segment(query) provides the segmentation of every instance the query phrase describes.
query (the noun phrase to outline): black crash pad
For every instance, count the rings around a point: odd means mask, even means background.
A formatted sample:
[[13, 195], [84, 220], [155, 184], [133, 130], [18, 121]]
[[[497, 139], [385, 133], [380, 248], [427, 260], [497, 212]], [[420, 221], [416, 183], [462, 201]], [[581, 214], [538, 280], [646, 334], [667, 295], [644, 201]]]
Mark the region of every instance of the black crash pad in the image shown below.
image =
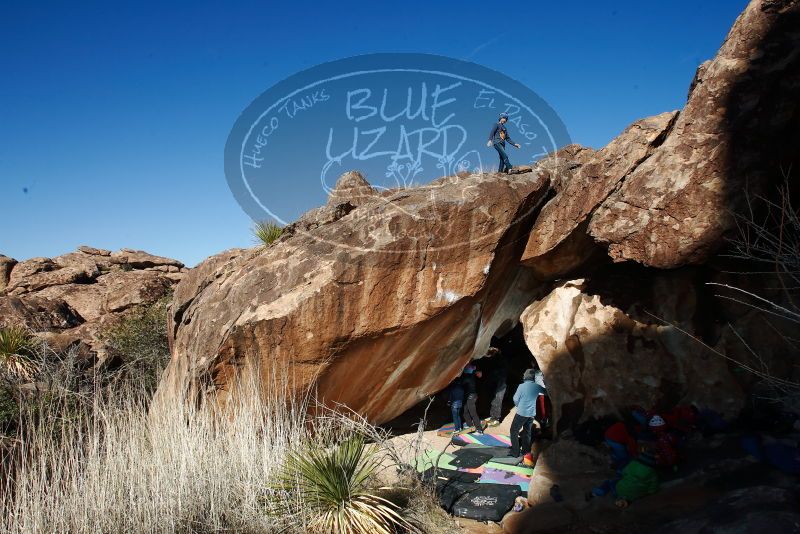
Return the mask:
[[476, 448], [472, 449], [462, 449], [458, 450], [453, 453], [454, 458], [450, 463], [461, 468], [476, 468], [481, 466], [491, 460], [493, 456], [488, 452], [484, 452], [480, 449]]
[[455, 516], [481, 521], [499, 522], [508, 511], [513, 507], [515, 498], [524, 494], [519, 488], [519, 486], [499, 484], [473, 484], [471, 488], [460, 488], [465, 490], [458, 498], [452, 506], [451, 513]]

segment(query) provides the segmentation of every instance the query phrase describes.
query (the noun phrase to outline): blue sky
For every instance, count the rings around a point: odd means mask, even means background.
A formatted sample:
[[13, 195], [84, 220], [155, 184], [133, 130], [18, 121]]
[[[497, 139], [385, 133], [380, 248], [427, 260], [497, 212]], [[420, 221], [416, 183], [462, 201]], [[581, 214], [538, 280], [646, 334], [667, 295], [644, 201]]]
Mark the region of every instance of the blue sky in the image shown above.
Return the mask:
[[263, 91], [300, 70], [340, 58], [375, 52], [431, 53], [471, 61], [498, 71], [527, 85], [556, 109], [574, 142], [600, 148], [635, 119], [682, 107], [696, 65], [713, 56], [746, 1], [712, 0], [702, 4], [682, 0], [662, 3], [620, 2], [406, 2], [402, 4], [351, 2], [212, 2], [62, 3], [0, 2], [0, 197], [3, 201], [0, 252], [18, 259], [62, 254], [83, 244], [112, 249], [130, 247], [176, 258], [190, 265], [226, 248], [251, 245], [250, 221], [228, 190], [223, 168], [223, 152], [227, 136], [240, 113]]

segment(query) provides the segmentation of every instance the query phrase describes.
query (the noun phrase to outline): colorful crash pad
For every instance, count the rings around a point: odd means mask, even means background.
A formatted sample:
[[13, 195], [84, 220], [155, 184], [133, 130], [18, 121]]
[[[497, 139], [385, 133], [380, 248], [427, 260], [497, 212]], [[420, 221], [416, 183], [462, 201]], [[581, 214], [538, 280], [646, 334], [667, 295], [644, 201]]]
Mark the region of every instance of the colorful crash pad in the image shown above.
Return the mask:
[[494, 469], [506, 471], [519, 474], [524, 476], [531, 477], [534, 471], [532, 467], [510, 465], [498, 463], [493, 461], [488, 461], [483, 467], [487, 469]]
[[511, 445], [510, 439], [507, 435], [493, 434], [463, 434], [452, 437], [452, 442], [457, 445], [478, 444], [493, 447], [510, 447]]
[[485, 467], [478, 482], [484, 484], [488, 483], [512, 485], [518, 486], [523, 491], [527, 492], [531, 481], [531, 477], [504, 470]]

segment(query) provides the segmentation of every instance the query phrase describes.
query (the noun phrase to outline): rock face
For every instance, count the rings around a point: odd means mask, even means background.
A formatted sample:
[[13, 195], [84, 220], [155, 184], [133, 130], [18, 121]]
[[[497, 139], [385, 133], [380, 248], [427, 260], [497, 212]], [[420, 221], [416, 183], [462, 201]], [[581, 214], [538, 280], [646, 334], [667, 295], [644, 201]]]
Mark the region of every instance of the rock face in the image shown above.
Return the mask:
[[731, 212], [742, 208], [745, 190], [758, 194], [781, 177], [781, 171], [789, 168], [798, 158], [796, 149], [800, 116], [800, 48], [795, 44], [800, 25], [798, 1], [752, 1], [737, 20], [716, 57], [701, 66], [692, 84], [687, 104], [680, 113], [669, 113], [635, 122], [605, 148], [596, 152], [563, 149], [537, 165], [541, 173], [562, 175], [552, 183], [565, 183], [537, 221], [523, 260], [547, 279], [559, 277], [587, 258], [578, 253], [592, 250], [592, 242], [600, 244], [614, 261], [630, 260], [663, 269], [705, 262], [722, 244], [724, 234], [733, 227]]
[[59, 350], [77, 344], [84, 353], [93, 353], [102, 359], [106, 350], [99, 335], [102, 329], [118, 320], [133, 306], [150, 304], [166, 295], [188, 270], [178, 261], [128, 249], [113, 252], [81, 245], [77, 251], [53, 258], [35, 258], [19, 262], [0, 255], [0, 326], [22, 325], [39, 334]]
[[[515, 175], [459, 175], [413, 189], [376, 192], [357, 171], [344, 174], [336, 184], [326, 205], [306, 213], [266, 250], [233, 250], [212, 257], [191, 271], [176, 289], [169, 322], [173, 357], [159, 391], [159, 402], [168, 403], [214, 391], [223, 401], [249, 369], [268, 379], [288, 373], [292, 392], [313, 388], [325, 401], [343, 403], [378, 423], [393, 418], [423, 397], [443, 389], [470, 357], [482, 356], [492, 336], [508, 332], [522, 318], [527, 345], [545, 372], [559, 430], [593, 416], [618, 412], [631, 403], [655, 407], [694, 402], [733, 415], [741, 406], [747, 382], [731, 373], [726, 358], [745, 360], [738, 332], [757, 333], [771, 369], [795, 373], [780, 360], [797, 349], [769, 340], [757, 314], [721, 305], [704, 283], [721, 279], [723, 270], [712, 265], [732, 226], [731, 211], [741, 207], [742, 191], [769, 191], [782, 166], [797, 159], [799, 66], [800, 0], [754, 0], [738, 19], [716, 57], [698, 68], [685, 109], [638, 120], [600, 151], [572, 144]], [[43, 260], [27, 265], [24, 284], [11, 272], [8, 286], [25, 290], [55, 278], [65, 287], [103, 278], [85, 264], [62, 273]], [[91, 307], [74, 297], [74, 309]]]
[[[235, 251], [210, 258], [191, 271], [176, 289], [172, 312], [173, 357], [159, 393], [169, 397], [197, 391], [207, 375], [219, 391], [234, 388], [244, 368], [255, 368], [266, 378], [288, 369], [296, 391], [313, 386], [325, 401], [343, 403], [377, 422], [389, 420], [428, 395], [444, 388], [479, 347], [486, 347], [493, 332], [485, 326], [516, 319], [529, 299], [524, 297], [529, 280], [519, 273], [518, 261], [535, 209], [547, 190], [547, 181], [530, 173], [512, 176], [480, 175], [444, 178], [422, 187], [402, 191], [361, 204], [339, 219], [316, 226], [282, 240], [265, 251]], [[518, 298], [506, 298], [513, 289]]]
[[0, 291], [4, 290], [7, 286], [10, 278], [10, 273], [14, 266], [17, 262], [12, 258], [2, 255], [0, 255]]
[[[604, 148], [596, 152], [569, 148], [561, 151], [539, 165], [546, 173], [560, 176], [558, 193], [543, 209], [535, 224], [522, 259], [524, 263], [535, 269], [542, 278], [551, 279], [559, 277], [579, 266], [590, 257], [595, 248], [586, 234], [588, 219], [597, 207], [601, 205], [626, 177], [662, 143], [675, 121], [678, 112], [669, 112], [635, 122]], [[555, 164], [556, 169], [549, 168]]]
[[701, 306], [706, 296], [698, 294], [698, 274], [692, 269], [663, 273], [633, 268], [621, 272], [598, 271], [590, 282], [582, 279], [560, 283], [544, 298], [531, 304], [522, 315], [526, 342], [544, 373], [552, 402], [558, 432], [584, 419], [610, 414], [619, 416], [623, 408], [634, 405], [666, 409], [677, 404], [692, 404], [712, 408], [729, 416], [737, 414], [742, 406], [743, 392], [730, 370], [725, 357], [715, 354], [689, 336], [704, 337], [724, 355], [726, 348], [720, 341], [719, 332], [708, 332], [715, 326], [712, 317], [703, 316]]
[[744, 190], [764, 184], [780, 175], [780, 168], [797, 155], [788, 153], [787, 143], [797, 135], [800, 76], [800, 49], [796, 44], [799, 2], [752, 1], [739, 17], [714, 60], [704, 66], [697, 77], [687, 103], [663, 144], [627, 178], [619, 191], [609, 197], [593, 217], [589, 230], [594, 239], [608, 244], [610, 255], [616, 260], [631, 259], [654, 267], [667, 268], [704, 261], [719, 248], [722, 235], [733, 226], [729, 210], [741, 208]]

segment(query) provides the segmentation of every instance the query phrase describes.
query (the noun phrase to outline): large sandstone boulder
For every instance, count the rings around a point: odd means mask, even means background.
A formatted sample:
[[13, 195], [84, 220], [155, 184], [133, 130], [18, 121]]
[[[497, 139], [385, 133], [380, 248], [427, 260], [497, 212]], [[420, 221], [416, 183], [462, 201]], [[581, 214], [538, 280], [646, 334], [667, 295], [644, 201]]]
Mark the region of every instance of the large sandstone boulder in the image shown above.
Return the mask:
[[[626, 405], [663, 406], [692, 402], [733, 415], [742, 405], [744, 383], [729, 370], [729, 359], [742, 357], [738, 332], [759, 332], [754, 313], [736, 311], [732, 320], [705, 285], [714, 269], [707, 264], [732, 226], [731, 212], [741, 207], [741, 191], [766, 191], [782, 166], [796, 160], [800, 50], [797, 46], [799, 0], [754, 0], [738, 19], [717, 56], [697, 71], [685, 109], [638, 120], [600, 151], [571, 144], [518, 175], [449, 176], [417, 189], [375, 191], [357, 171], [344, 174], [331, 192], [329, 201], [286, 227], [281, 238], [268, 248], [227, 251], [203, 262], [179, 283], [171, 310], [172, 360], [158, 392], [162, 404], [213, 392], [223, 401], [251, 370], [266, 379], [288, 377], [290, 393], [312, 389], [328, 403], [344, 403], [376, 422], [385, 421], [448, 384], [468, 358], [483, 353], [491, 336], [510, 331], [522, 311], [527, 345], [545, 371], [560, 430], [589, 417], [618, 412]], [[53, 266], [36, 264], [29, 268], [47, 274]], [[781, 359], [776, 345], [769, 358]], [[533, 208], [547, 198], [540, 212]]]
[[727, 415], [736, 415], [742, 406], [743, 393], [724, 356], [715, 354], [690, 336], [703, 336], [714, 317], [704, 317], [698, 300], [696, 274], [693, 270], [663, 273], [631, 269], [617, 272], [599, 271], [591, 281], [582, 279], [560, 283], [544, 298], [531, 304], [522, 315], [526, 343], [545, 375], [558, 433], [587, 418], [621, 414], [621, 409], [633, 405], [666, 409], [679, 403], [693, 403], [718, 410]]
[[677, 112], [669, 112], [634, 122], [628, 128], [601, 150], [588, 152], [571, 146], [550, 156], [538, 165], [542, 171], [560, 176], [558, 193], [543, 209], [536, 221], [522, 259], [524, 263], [530, 266], [543, 278], [551, 279], [560, 277], [579, 266], [590, 257], [595, 249], [587, 234], [588, 219], [594, 211], [642, 161], [648, 158], [667, 135], [677, 116]]
[[568, 275], [597, 255], [598, 246], [615, 261], [631, 260], [663, 269], [706, 262], [724, 243], [724, 235], [734, 227], [732, 214], [744, 207], [746, 190], [752, 195], [769, 191], [786, 170], [800, 166], [795, 148], [800, 140], [800, 49], [795, 42], [800, 26], [800, 3], [796, 0], [753, 0], [737, 20], [716, 57], [700, 66], [691, 87], [687, 104], [679, 113], [671, 112], [635, 122], [604, 148], [595, 152], [572, 144], [537, 163], [536, 172], [549, 177], [556, 193], [537, 220], [522, 260], [543, 279], [555, 279]]
[[800, 124], [800, 49], [797, 45], [797, 35], [800, 30], [800, 3], [796, 0], [753, 0], [737, 19], [716, 57], [702, 67], [695, 80], [688, 101], [663, 143], [626, 178], [619, 190], [610, 195], [592, 217], [588, 232], [598, 241], [607, 244], [610, 256], [617, 261], [632, 260], [651, 266], [669, 268], [704, 261], [721, 246], [723, 236], [734, 224], [730, 213], [743, 207], [744, 191], [761, 192], [797, 159], [796, 143]]
[[265, 378], [289, 375], [293, 391], [304, 391], [314, 385], [319, 397], [330, 403], [343, 403], [378, 423], [393, 418], [423, 398], [444, 388], [476, 350], [487, 347], [495, 324], [517, 320], [533, 289], [518, 263], [535, 208], [547, 192], [547, 181], [531, 173], [512, 176], [476, 175], [443, 178], [428, 185], [381, 196], [352, 209], [346, 215], [287, 237], [269, 248], [223, 253], [200, 264], [177, 286], [172, 309], [172, 360], [158, 393], [161, 400], [169, 403], [209, 386], [221, 396], [235, 387], [246, 369], [255, 369]]

